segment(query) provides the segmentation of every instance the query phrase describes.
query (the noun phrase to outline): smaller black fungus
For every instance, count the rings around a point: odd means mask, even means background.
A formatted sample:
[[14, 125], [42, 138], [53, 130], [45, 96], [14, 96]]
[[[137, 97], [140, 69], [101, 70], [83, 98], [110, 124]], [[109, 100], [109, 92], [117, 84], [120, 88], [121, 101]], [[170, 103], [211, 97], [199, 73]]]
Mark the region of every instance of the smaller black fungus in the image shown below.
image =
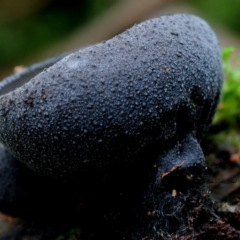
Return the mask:
[[64, 218], [72, 216], [77, 212], [79, 202], [77, 201], [76, 192], [73, 186], [64, 184], [35, 172], [30, 169], [14, 157], [6, 150], [2, 144], [0, 144], [0, 181], [1, 185], [0, 192], [0, 208], [2, 212], [15, 217], [24, 216], [25, 219], [45, 219], [48, 215], [48, 221], [50, 217], [55, 221], [62, 221]]

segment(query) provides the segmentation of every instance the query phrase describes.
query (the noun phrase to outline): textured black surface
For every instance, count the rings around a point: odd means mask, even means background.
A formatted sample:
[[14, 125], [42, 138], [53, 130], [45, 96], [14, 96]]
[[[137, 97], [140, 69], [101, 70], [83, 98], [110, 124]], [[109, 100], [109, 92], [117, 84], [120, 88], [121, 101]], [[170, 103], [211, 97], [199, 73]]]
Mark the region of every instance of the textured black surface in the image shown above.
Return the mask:
[[[83, 175], [94, 175], [96, 169], [100, 170], [118, 166], [133, 166], [149, 159], [138, 158], [147, 150], [149, 154], [155, 156], [173, 146], [181, 143], [186, 136], [191, 136], [198, 141], [206, 131], [213, 115], [219, 96], [222, 79], [221, 59], [217, 40], [211, 29], [202, 19], [189, 15], [174, 15], [161, 17], [144, 22], [107, 41], [71, 54], [51, 67], [45, 70], [20, 88], [0, 97], [0, 137], [5, 146], [18, 158], [28, 166], [35, 170], [56, 178], [70, 178]], [[171, 159], [169, 166], [176, 160]]]

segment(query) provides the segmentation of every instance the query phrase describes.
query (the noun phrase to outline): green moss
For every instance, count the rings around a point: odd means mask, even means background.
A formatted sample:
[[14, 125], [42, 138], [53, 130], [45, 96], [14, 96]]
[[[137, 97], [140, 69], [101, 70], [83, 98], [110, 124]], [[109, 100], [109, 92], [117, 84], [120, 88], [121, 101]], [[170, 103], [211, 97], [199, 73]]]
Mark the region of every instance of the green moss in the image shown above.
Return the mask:
[[234, 50], [232, 47], [227, 47], [222, 50], [222, 55], [224, 74], [224, 82], [222, 92], [221, 101], [214, 119], [214, 124], [226, 124], [228, 129], [234, 129], [239, 130], [240, 124], [239, 126], [240, 120], [240, 63], [239, 58], [236, 66], [233, 66], [230, 60], [231, 55]]
[[231, 57], [234, 50], [234, 47], [225, 47], [222, 51], [222, 57], [224, 73], [224, 80], [221, 98], [218, 108], [213, 121], [212, 129], [218, 129], [218, 132], [208, 136], [209, 140], [218, 146], [224, 146], [229, 148], [235, 151], [239, 150], [240, 142], [240, 89], [240, 58], [238, 58], [234, 65], [232, 62]]

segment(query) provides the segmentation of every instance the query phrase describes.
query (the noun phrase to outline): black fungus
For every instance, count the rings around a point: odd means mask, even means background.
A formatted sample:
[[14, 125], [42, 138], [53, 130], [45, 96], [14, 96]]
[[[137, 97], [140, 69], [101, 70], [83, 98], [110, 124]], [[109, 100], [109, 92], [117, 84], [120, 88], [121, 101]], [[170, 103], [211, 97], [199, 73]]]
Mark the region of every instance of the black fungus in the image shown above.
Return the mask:
[[[166, 169], [179, 162], [184, 160], [187, 165], [203, 165], [203, 157], [193, 157], [187, 158], [185, 153], [183, 160], [181, 145], [185, 142], [191, 142], [199, 149], [198, 143], [209, 126], [219, 98], [222, 81], [222, 73], [221, 58], [217, 38], [206, 22], [195, 16], [180, 14], [152, 19], [134, 26], [121, 34], [107, 41], [81, 50], [71, 54], [39, 74], [21, 87], [0, 97], [0, 139], [11, 153], [30, 168], [36, 171], [58, 179], [77, 179], [86, 176], [90, 179], [98, 172], [108, 175], [113, 169], [137, 167], [148, 162], [171, 149], [175, 149], [171, 159], [166, 160]], [[195, 151], [201, 155], [201, 150]]]
[[[220, 52], [216, 36], [206, 22], [197, 17], [183, 14], [177, 14], [152, 19], [137, 25], [110, 40], [81, 50], [69, 55], [50, 67], [48, 67], [63, 56], [57, 57], [28, 68], [23, 73], [12, 75], [0, 84], [0, 139], [9, 152], [0, 145], [0, 210], [11, 215], [38, 220], [45, 215], [44, 222], [52, 218], [56, 221], [70, 222], [77, 217], [81, 227], [81, 239], [152, 239], [156, 240], [163, 236], [175, 236], [189, 229], [192, 233], [193, 207], [192, 200], [206, 206], [206, 222], [215, 216], [209, 203], [202, 199], [205, 166], [204, 157], [199, 142], [209, 127], [218, 102], [223, 78]], [[13, 88], [42, 70], [39, 74], [19, 88], [11, 92]]]

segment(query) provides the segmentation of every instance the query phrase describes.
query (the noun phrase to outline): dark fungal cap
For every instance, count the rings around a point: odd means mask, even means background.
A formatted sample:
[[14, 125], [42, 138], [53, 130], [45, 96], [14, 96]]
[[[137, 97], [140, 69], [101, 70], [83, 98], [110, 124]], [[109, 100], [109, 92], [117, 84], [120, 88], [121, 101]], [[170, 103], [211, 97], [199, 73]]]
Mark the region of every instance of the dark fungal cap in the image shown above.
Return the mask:
[[[110, 169], [117, 166], [131, 166], [137, 163], [140, 164], [147, 160], [141, 158], [143, 151], [153, 158], [176, 145], [190, 136], [194, 143], [198, 142], [206, 131], [213, 115], [218, 101], [222, 80], [221, 60], [217, 38], [206, 22], [195, 16], [178, 14], [170, 16], [165, 16], [147, 21], [137, 25], [117, 36], [107, 41], [71, 54], [51, 67], [42, 72], [20, 88], [0, 97], [0, 137], [2, 141], [13, 154], [31, 168], [57, 178], [83, 175], [97, 169]], [[177, 160], [181, 154], [177, 151]], [[196, 161], [191, 158], [191, 162]]]

